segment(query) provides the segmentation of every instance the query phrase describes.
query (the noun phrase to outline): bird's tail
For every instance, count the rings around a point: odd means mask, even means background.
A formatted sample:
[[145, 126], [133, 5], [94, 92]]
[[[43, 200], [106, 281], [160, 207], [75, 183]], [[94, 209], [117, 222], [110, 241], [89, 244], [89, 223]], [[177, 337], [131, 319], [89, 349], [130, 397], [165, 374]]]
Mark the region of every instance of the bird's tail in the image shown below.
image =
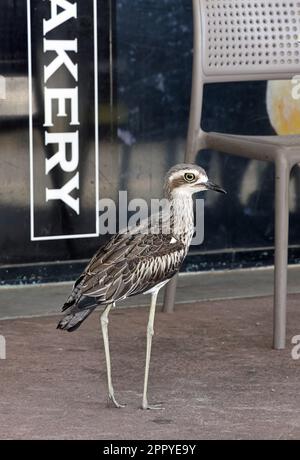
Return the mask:
[[90, 315], [97, 305], [95, 305], [95, 307], [85, 310], [74, 313], [71, 312], [64, 317], [57, 325], [57, 329], [66, 330], [70, 332], [71, 332], [77, 329], [86, 318]]

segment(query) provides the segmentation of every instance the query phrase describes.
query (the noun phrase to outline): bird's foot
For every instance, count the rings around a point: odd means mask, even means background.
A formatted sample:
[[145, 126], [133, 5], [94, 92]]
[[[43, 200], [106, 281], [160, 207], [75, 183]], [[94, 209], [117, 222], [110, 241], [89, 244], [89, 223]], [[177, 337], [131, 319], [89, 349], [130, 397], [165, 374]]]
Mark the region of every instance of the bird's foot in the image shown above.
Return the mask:
[[115, 398], [114, 394], [109, 394], [109, 402], [111, 401], [116, 408], [123, 408], [127, 405], [123, 404], [118, 403], [116, 399]]
[[162, 405], [162, 403], [158, 403], [153, 405], [149, 405], [147, 401], [143, 401], [142, 405], [142, 409], [145, 410], [165, 410], [165, 409]]

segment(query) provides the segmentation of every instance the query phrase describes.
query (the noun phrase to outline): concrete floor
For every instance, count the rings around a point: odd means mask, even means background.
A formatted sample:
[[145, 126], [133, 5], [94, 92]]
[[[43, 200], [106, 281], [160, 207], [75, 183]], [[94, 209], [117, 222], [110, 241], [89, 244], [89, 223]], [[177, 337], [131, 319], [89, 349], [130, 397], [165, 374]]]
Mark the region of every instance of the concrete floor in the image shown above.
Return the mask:
[[157, 313], [150, 375], [149, 402], [164, 402], [165, 411], [143, 411], [139, 409], [143, 382], [147, 310], [143, 308], [118, 309], [111, 313], [110, 329], [113, 372], [116, 393], [120, 400], [127, 403], [126, 409], [107, 408], [105, 362], [102, 341], [99, 332], [99, 313], [94, 313], [75, 333], [66, 333], [55, 329], [58, 318], [54, 316], [0, 321], [1, 334], [5, 336], [7, 347], [7, 360], [1, 360], [0, 425], [0, 439], [166, 439], [178, 440], [199, 439], [300, 439], [300, 405], [299, 382], [300, 361], [291, 358], [291, 337], [300, 334], [300, 294], [293, 294], [288, 298], [288, 342], [286, 351], [277, 352], [271, 349], [272, 329], [272, 297], [209, 301], [178, 305], [176, 314]]
[[[176, 300], [177, 304], [191, 303], [200, 301], [213, 300], [258, 297], [272, 295], [273, 291], [273, 267], [235, 270], [181, 274], [176, 294]], [[6, 319], [35, 316], [46, 316], [60, 313], [61, 307], [71, 290], [73, 282], [54, 284], [35, 285], [4, 287], [0, 287], [0, 319]], [[300, 266], [295, 265], [289, 267], [289, 278], [288, 289], [291, 294], [300, 293]], [[149, 306], [149, 296], [140, 295], [129, 299], [119, 304], [121, 307], [144, 306]], [[161, 290], [158, 302], [162, 304], [163, 290]]]

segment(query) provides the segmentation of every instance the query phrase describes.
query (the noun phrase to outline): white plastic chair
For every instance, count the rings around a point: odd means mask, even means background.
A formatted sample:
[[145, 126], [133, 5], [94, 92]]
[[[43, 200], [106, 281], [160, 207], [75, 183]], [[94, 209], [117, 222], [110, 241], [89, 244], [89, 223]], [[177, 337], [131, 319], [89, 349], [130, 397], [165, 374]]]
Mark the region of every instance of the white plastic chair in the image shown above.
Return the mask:
[[[264, 80], [286, 80], [300, 74], [300, 0], [193, 0], [194, 36], [194, 49], [192, 91], [186, 154], [186, 162], [194, 162], [199, 150], [208, 148], [234, 155], [275, 163], [275, 267], [274, 290], [274, 333], [273, 344], [275, 349], [284, 349], [286, 340], [286, 311], [289, 211], [289, 183], [291, 168], [300, 161], [300, 135], [282, 136], [246, 136], [202, 131], [201, 126], [203, 87], [206, 83]], [[172, 311], [174, 307], [176, 284], [176, 277], [167, 286], [165, 294], [164, 311]]]

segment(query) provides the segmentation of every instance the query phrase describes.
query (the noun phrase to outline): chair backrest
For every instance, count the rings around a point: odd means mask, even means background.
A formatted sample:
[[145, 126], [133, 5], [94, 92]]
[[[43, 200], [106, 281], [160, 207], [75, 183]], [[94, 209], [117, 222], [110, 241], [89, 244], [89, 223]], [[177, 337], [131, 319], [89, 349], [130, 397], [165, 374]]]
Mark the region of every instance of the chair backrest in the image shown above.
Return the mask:
[[214, 82], [254, 80], [288, 79], [300, 73], [300, 0], [193, 0], [194, 16], [194, 52], [199, 52], [199, 71], [202, 71], [202, 78], [204, 82]]

